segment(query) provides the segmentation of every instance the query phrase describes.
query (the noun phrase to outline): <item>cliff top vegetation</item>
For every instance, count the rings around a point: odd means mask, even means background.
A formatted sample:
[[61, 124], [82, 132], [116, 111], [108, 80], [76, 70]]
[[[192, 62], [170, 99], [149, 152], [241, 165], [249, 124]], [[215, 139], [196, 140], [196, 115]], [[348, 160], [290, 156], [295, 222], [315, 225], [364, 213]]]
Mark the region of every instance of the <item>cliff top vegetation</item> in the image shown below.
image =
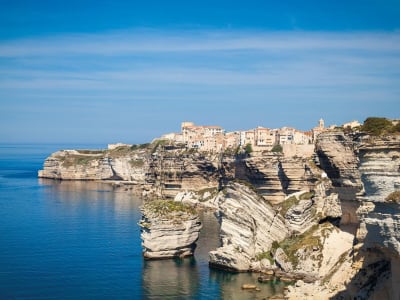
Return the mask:
[[180, 202], [178, 202], [171, 200], [155, 200], [153, 201], [148, 201], [143, 205], [143, 209], [146, 211], [157, 215], [157, 217], [168, 217], [180, 214], [194, 215], [196, 214], [196, 210], [190, 206], [187, 205]]
[[393, 122], [390, 120], [386, 118], [380, 117], [368, 117], [364, 122], [363, 126], [361, 127], [361, 131], [365, 132], [374, 136], [378, 136], [387, 134], [400, 133], [400, 122]]

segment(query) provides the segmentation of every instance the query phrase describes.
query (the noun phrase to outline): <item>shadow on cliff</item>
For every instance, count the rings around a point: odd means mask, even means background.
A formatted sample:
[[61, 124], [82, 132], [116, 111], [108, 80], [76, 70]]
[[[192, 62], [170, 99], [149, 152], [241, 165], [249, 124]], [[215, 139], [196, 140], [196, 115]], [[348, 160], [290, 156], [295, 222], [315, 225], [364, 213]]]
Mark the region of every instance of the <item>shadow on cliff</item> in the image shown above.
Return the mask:
[[286, 174], [282, 166], [282, 162], [280, 161], [279, 160], [278, 167], [278, 177], [280, 181], [283, 192], [287, 195], [288, 193], [288, 188], [290, 183], [290, 179], [289, 178]]
[[[354, 266], [360, 263], [362, 264], [353, 278], [348, 283], [345, 290], [340, 292], [330, 299], [340, 300], [338, 299], [379, 299], [400, 300], [400, 288], [398, 280], [400, 273], [400, 258], [398, 253], [393, 249], [389, 249], [390, 245], [387, 245], [388, 237], [383, 234], [382, 229], [378, 222], [366, 223], [367, 233], [363, 241], [362, 247], [355, 253], [353, 253]], [[389, 209], [385, 203], [379, 203], [370, 214], [379, 214], [385, 212]]]
[[[274, 183], [274, 177], [276, 176], [279, 181], [280, 189], [273, 188], [275, 192], [282, 192], [287, 195], [290, 191], [288, 189], [291, 181], [284, 170], [282, 162], [279, 160], [277, 166], [276, 164], [277, 172], [275, 176], [268, 175], [260, 170], [256, 165], [246, 163], [247, 155], [238, 155], [236, 158], [234, 167], [235, 169], [234, 175], [234, 179], [238, 179], [247, 181], [253, 185], [257, 188], [259, 193], [264, 194], [263, 189], [268, 186]], [[274, 193], [269, 187], [268, 192], [269, 194]]]

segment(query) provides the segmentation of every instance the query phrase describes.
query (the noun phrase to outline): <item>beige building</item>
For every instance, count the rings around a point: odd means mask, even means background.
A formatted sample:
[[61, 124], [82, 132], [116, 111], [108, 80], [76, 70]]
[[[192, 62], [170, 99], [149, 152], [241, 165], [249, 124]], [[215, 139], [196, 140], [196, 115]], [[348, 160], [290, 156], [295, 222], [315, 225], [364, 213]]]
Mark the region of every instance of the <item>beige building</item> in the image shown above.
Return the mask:
[[352, 121], [347, 123], [346, 123], [342, 125], [343, 128], [347, 128], [350, 127], [352, 129], [358, 127], [362, 126], [361, 125], [361, 123], [359, 121], [355, 120]]
[[229, 132], [225, 134], [224, 139], [224, 148], [234, 148], [238, 147], [241, 143], [240, 141], [241, 137], [241, 132], [237, 131], [233, 132]]
[[301, 145], [311, 144], [312, 142], [312, 134], [310, 131], [308, 132], [301, 131], [297, 130], [295, 130], [293, 140], [294, 144]]
[[279, 144], [283, 145], [286, 144], [293, 144], [296, 142], [294, 141], [295, 133], [296, 129], [288, 127], [284, 127], [279, 130]]
[[224, 130], [219, 126], [198, 126], [191, 122], [184, 122], [181, 124], [182, 140], [186, 144], [188, 148], [194, 148], [205, 151], [221, 151], [223, 147], [224, 143]]
[[255, 130], [255, 140], [256, 144], [254, 145], [261, 147], [266, 146], [270, 147], [278, 143], [278, 134], [277, 130], [272, 130], [268, 128], [258, 127]]

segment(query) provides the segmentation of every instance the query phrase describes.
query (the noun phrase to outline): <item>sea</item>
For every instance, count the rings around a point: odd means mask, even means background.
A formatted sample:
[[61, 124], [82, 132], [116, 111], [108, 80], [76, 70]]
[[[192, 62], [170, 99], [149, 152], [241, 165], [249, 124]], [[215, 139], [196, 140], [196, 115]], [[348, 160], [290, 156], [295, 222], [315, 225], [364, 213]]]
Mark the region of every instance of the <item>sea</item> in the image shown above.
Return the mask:
[[[236, 274], [212, 269], [208, 267], [208, 252], [219, 247], [219, 225], [212, 212], [201, 212], [203, 226], [195, 254], [193, 258], [144, 261], [142, 254], [139, 223], [141, 212], [142, 199], [133, 193], [114, 189], [111, 185], [104, 183], [76, 181], [63, 181], [39, 179], [36, 174], [42, 167], [44, 161], [51, 153], [61, 149], [102, 149], [104, 145], [59, 144], [0, 144], [0, 299], [266, 299], [270, 296], [282, 291], [284, 285], [278, 282], [264, 283], [257, 283], [257, 274], [245, 273]], [[249, 291], [241, 289], [242, 284], [256, 284], [261, 291]]]

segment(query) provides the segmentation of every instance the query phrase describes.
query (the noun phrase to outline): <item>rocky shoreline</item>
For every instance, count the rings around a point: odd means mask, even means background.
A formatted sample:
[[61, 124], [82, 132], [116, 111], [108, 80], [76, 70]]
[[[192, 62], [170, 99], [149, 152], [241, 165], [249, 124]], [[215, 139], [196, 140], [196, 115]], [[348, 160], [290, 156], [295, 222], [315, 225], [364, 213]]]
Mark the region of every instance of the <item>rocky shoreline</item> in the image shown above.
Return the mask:
[[[313, 152], [290, 151], [278, 154], [267, 151], [256, 152], [249, 155], [233, 155], [229, 153], [202, 153], [186, 149], [180, 145], [163, 145], [156, 143], [144, 147], [136, 146], [97, 151], [81, 150], [69, 150], [56, 152], [45, 161], [43, 170], [39, 172], [39, 177], [66, 180], [103, 180], [114, 183], [116, 187], [131, 190], [139, 188], [146, 201], [141, 222], [144, 257], [150, 259], [159, 258], [182, 257], [194, 254], [195, 245], [201, 226], [198, 216], [193, 208], [214, 209], [220, 225], [221, 247], [210, 252], [210, 266], [238, 272], [260, 272], [259, 281], [267, 281], [276, 278], [296, 283], [287, 289], [285, 297], [289, 299], [305, 299], [324, 298], [400, 299], [400, 289], [396, 283], [400, 275], [400, 216], [399, 203], [384, 200], [390, 193], [400, 189], [400, 137], [396, 135], [382, 138], [348, 135], [340, 131], [322, 132], [318, 137]], [[169, 203], [169, 209], [160, 209], [150, 203]], [[170, 199], [156, 202], [150, 199]]]

